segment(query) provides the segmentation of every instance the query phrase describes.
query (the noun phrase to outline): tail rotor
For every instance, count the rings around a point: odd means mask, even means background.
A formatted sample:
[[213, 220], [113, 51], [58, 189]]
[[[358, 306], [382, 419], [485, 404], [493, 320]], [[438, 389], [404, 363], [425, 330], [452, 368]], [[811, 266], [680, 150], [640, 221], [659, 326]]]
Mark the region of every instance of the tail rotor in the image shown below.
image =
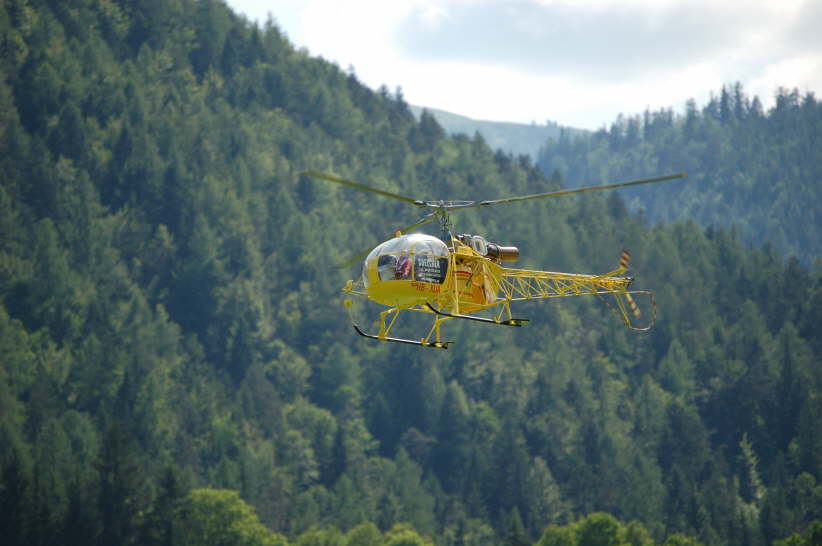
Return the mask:
[[[616, 307], [610, 304], [607, 299], [603, 298], [606, 303], [629, 329], [637, 331], [646, 331], [652, 328], [656, 320], [656, 301], [653, 293], [645, 290], [629, 290], [630, 282], [624, 290], [614, 293], [617, 303]], [[647, 324], [640, 326], [635, 325], [642, 321], [643, 314], [634, 297], [639, 295], [648, 296], [652, 311], [650, 320]], [[623, 274], [628, 270], [631, 257], [630, 251], [622, 250], [620, 255], [619, 268], [612, 274], [619, 275]], [[627, 277], [632, 281], [633, 277]]]

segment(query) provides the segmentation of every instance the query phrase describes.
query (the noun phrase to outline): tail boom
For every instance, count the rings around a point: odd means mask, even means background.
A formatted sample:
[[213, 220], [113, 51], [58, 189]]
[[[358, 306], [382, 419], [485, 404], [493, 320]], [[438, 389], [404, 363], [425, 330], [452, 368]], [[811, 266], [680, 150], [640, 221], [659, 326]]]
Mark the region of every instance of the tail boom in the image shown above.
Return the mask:
[[631, 277], [608, 274], [602, 275], [592, 275], [537, 271], [503, 268], [500, 284], [500, 288], [504, 298], [510, 301], [519, 301], [560, 297], [603, 294], [626, 292], [633, 281]]

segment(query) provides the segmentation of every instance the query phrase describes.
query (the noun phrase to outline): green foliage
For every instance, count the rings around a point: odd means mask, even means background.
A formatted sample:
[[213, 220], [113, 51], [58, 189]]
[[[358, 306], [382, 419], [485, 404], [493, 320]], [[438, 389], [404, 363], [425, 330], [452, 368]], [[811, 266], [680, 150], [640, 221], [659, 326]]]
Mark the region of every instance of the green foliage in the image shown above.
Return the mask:
[[181, 503], [179, 509], [178, 529], [175, 538], [175, 543], [184, 544], [220, 544], [233, 545], [286, 546], [287, 542], [261, 524], [252, 507], [248, 505], [241, 499], [236, 491], [208, 489], [193, 489]]
[[661, 544], [664, 546], [699, 546], [700, 542], [681, 534], [677, 533], [667, 537], [665, 541]]
[[376, 525], [370, 522], [365, 522], [351, 529], [345, 536], [345, 546], [381, 546], [383, 539], [382, 535]]
[[640, 189], [625, 192], [630, 208], [643, 211], [651, 220], [693, 219], [705, 226], [723, 226], [736, 229], [743, 241], [754, 245], [773, 244], [784, 255], [792, 255], [808, 266], [822, 253], [822, 237], [819, 230], [807, 227], [821, 225], [817, 205], [822, 197], [818, 183], [822, 161], [820, 126], [822, 122], [822, 105], [811, 91], [801, 95], [798, 89], [779, 88], [773, 109], [764, 112], [758, 96], [750, 99], [738, 83], [724, 88], [699, 110], [693, 101], [689, 101], [684, 115], [676, 115], [669, 109], [618, 118], [609, 128], [592, 133], [564, 131], [546, 144], [540, 152], [538, 162], [546, 174], [557, 172], [574, 184], [583, 185], [638, 178], [662, 171], [690, 173], [690, 180], [661, 186], [651, 191]]
[[413, 528], [406, 524], [395, 524], [391, 529], [386, 532], [384, 543], [385, 546], [431, 546], [432, 543], [419, 535]]
[[[637, 522], [625, 524], [619, 521], [609, 513], [593, 513], [571, 524], [562, 526], [548, 525], [536, 546], [619, 546], [623, 545], [640, 546], [651, 546], [656, 543], [650, 538], [646, 528]], [[679, 534], [675, 534], [666, 538], [662, 545], [692, 545], [696, 546], [700, 543]]]
[[774, 541], [773, 546], [813, 546], [822, 543], [822, 522], [818, 521], [814, 521], [810, 527], [803, 533], [795, 533], [788, 537], [783, 539]]
[[[216, 1], [148, 1], [74, 0], [67, 2], [5, 2], [0, 9], [0, 167], [0, 534], [8, 544], [84, 543], [91, 544], [259, 543], [496, 545], [501, 544], [654, 543], [765, 544], [802, 532], [822, 516], [822, 380], [816, 368], [822, 354], [822, 273], [769, 247], [751, 250], [730, 231], [683, 222], [651, 227], [615, 194], [526, 203], [458, 216], [458, 229], [522, 248], [522, 267], [586, 272], [612, 270], [622, 247], [633, 250], [638, 287], [655, 290], [660, 310], [658, 326], [646, 336], [624, 330], [600, 301], [571, 298], [518, 308], [532, 323], [520, 330], [447, 323], [458, 345], [440, 352], [359, 341], [337, 302], [348, 273], [330, 267], [417, 219], [399, 203], [298, 177], [304, 169], [328, 171], [393, 192], [426, 198], [493, 198], [559, 189], [560, 176], [546, 177], [527, 159], [492, 152], [482, 137], [448, 137], [430, 114], [417, 122], [399, 92], [371, 91], [353, 75], [291, 46], [273, 22], [253, 26]], [[628, 171], [635, 149], [654, 134], [678, 134], [720, 171], [728, 171], [740, 133], [694, 109], [682, 121], [628, 122], [618, 131], [596, 136], [592, 151], [583, 140], [560, 141], [589, 157], [590, 177], [556, 166], [570, 179], [588, 181]], [[817, 106], [783, 101], [757, 123], [806, 128]], [[620, 171], [599, 169], [599, 156], [625, 162]], [[740, 119], [732, 101], [707, 110]], [[778, 188], [815, 170], [798, 167]], [[657, 173], [657, 164], [636, 162], [637, 168]], [[603, 154], [606, 143], [624, 155]], [[788, 157], [799, 144], [787, 139]]]

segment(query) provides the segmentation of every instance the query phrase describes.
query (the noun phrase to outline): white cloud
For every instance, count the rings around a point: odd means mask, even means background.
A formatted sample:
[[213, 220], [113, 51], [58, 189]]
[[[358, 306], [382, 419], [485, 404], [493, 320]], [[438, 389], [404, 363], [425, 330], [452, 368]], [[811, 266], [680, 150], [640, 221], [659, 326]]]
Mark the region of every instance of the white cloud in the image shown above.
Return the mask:
[[749, 94], [759, 96], [765, 104], [771, 104], [773, 95], [778, 87], [793, 88], [798, 88], [802, 94], [822, 89], [822, 58], [818, 55], [801, 56], [785, 59], [765, 66], [760, 73], [747, 84], [746, 89]]
[[376, 0], [228, 0], [233, 7], [262, 22], [269, 11], [295, 45], [337, 63], [342, 69], [353, 66], [359, 79], [370, 86], [401, 87], [408, 103], [444, 109], [477, 118], [526, 122], [554, 120], [561, 124], [594, 129], [612, 122], [619, 113], [632, 114], [664, 107], [681, 108], [689, 97], [702, 103], [723, 85], [740, 81], [748, 93], [758, 95], [767, 108], [778, 86], [810, 91], [822, 88], [822, 33], [817, 29], [822, 16], [822, 3], [815, 0], [748, 1], [676, 0], [408, 0], [399, 3]]

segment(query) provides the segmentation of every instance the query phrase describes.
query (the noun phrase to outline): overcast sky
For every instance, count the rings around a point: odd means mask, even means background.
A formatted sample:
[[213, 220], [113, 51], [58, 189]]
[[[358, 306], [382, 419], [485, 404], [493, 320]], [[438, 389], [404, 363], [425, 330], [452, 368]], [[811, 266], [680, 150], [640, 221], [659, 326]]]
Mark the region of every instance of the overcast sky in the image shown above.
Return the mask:
[[352, 67], [360, 81], [376, 89], [385, 83], [392, 91], [399, 87], [408, 103], [442, 109], [477, 119], [543, 123], [549, 119], [566, 126], [594, 129], [609, 125], [621, 113], [628, 115], [670, 107], [681, 113], [686, 100], [692, 97], [701, 106], [724, 85], [740, 81], [749, 96], [758, 95], [767, 109], [779, 86], [819, 93], [822, 88], [822, 0], [346, 0], [226, 0], [233, 9], [262, 24], [270, 14], [292, 43], [339, 65], [344, 70]]

